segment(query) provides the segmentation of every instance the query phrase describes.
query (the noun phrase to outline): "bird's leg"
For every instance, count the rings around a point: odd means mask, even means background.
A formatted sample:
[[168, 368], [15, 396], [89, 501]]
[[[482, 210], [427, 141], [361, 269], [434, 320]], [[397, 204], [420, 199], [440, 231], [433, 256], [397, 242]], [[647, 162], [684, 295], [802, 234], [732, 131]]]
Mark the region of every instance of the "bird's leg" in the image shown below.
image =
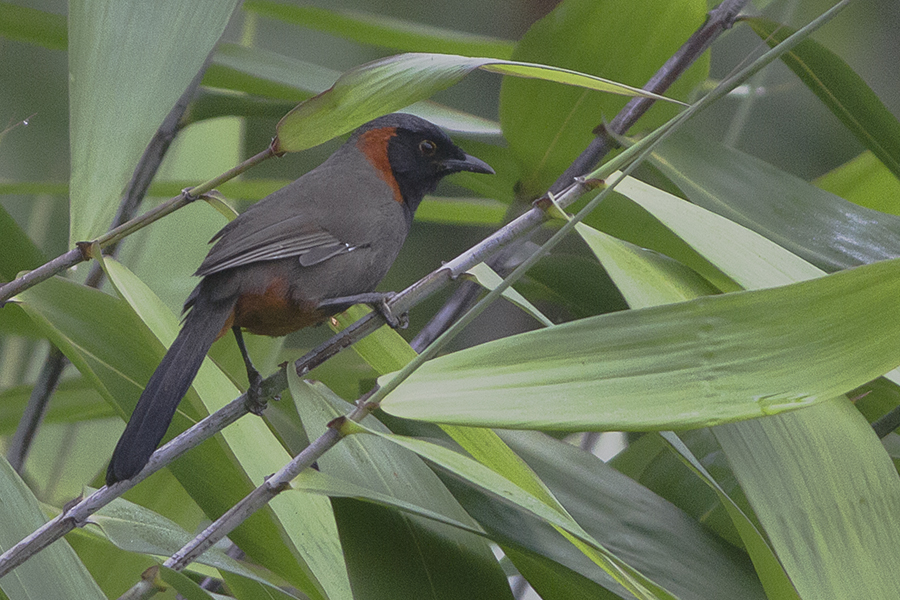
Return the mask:
[[394, 292], [371, 292], [347, 296], [327, 299], [320, 302], [317, 307], [320, 309], [342, 311], [356, 304], [368, 304], [382, 316], [390, 327], [404, 329], [408, 326], [408, 313], [404, 313], [398, 317], [389, 307], [387, 302], [396, 295]]
[[261, 400], [262, 394], [262, 377], [252, 363], [245, 345], [241, 330], [239, 326], [233, 326], [232, 329], [246, 368], [249, 385], [247, 392], [248, 398], [248, 407], [253, 414], [261, 415], [265, 407], [265, 403]]

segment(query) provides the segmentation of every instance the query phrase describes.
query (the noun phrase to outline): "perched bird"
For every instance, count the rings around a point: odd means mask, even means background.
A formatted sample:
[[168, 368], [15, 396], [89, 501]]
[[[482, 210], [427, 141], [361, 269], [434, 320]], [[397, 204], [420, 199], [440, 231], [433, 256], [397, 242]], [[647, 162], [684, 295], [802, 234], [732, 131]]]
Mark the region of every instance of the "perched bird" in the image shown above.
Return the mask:
[[219, 231], [210, 242], [216, 242], [195, 274], [203, 278], [185, 302], [183, 328], [148, 382], [115, 449], [105, 477], [108, 485], [130, 478], [142, 470], [163, 437], [183, 396], [187, 391], [212, 343], [232, 328], [244, 357], [252, 387], [261, 380], [247, 356], [240, 329], [277, 337], [317, 323], [357, 302], [372, 302], [372, 292], [397, 257], [423, 196], [433, 191], [443, 176], [462, 171], [492, 174], [491, 166], [464, 152], [436, 125], [412, 115], [397, 113], [380, 117], [358, 128], [342, 146], [321, 165], [252, 206]]

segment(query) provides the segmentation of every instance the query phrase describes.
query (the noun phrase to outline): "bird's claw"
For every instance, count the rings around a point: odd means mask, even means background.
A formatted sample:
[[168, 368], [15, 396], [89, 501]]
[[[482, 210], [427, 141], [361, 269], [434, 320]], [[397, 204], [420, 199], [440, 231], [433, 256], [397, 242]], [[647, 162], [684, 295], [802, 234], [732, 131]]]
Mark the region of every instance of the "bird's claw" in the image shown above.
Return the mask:
[[262, 385], [262, 378], [258, 371], [254, 371], [248, 374], [249, 384], [247, 390], [247, 398], [246, 405], [250, 413], [262, 416], [267, 404], [263, 394]]
[[378, 302], [372, 304], [373, 308], [379, 312], [389, 326], [394, 329], [406, 329], [409, 324], [409, 315], [407, 311], [398, 316], [393, 312], [388, 303], [391, 300], [397, 295], [393, 292], [386, 292]]

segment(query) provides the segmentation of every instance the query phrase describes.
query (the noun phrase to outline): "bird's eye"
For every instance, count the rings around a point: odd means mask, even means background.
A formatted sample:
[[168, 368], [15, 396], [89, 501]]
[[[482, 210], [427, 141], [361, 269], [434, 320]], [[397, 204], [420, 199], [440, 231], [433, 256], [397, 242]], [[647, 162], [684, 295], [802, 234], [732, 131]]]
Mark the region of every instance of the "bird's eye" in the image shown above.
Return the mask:
[[437, 145], [433, 141], [429, 140], [424, 140], [419, 143], [418, 148], [423, 155], [429, 157], [434, 155], [437, 149]]

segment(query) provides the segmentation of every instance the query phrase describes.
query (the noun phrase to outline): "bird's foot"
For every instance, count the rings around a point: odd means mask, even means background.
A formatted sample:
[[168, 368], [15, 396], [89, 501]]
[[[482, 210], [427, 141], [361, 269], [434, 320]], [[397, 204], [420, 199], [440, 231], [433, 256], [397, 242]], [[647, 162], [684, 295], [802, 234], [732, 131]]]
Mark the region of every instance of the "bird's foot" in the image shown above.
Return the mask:
[[247, 399], [246, 404], [249, 411], [254, 414], [261, 416], [266, 408], [267, 403], [263, 393], [262, 384], [262, 378], [259, 372], [254, 368], [251, 372], [248, 368], [248, 376], [249, 384], [247, 390]]
[[396, 292], [372, 292], [348, 296], [328, 299], [321, 301], [318, 305], [318, 309], [342, 311], [356, 304], [368, 304], [383, 317], [388, 325], [395, 329], [405, 329], [409, 322], [407, 311], [397, 316], [392, 310], [387, 303], [396, 296]]

